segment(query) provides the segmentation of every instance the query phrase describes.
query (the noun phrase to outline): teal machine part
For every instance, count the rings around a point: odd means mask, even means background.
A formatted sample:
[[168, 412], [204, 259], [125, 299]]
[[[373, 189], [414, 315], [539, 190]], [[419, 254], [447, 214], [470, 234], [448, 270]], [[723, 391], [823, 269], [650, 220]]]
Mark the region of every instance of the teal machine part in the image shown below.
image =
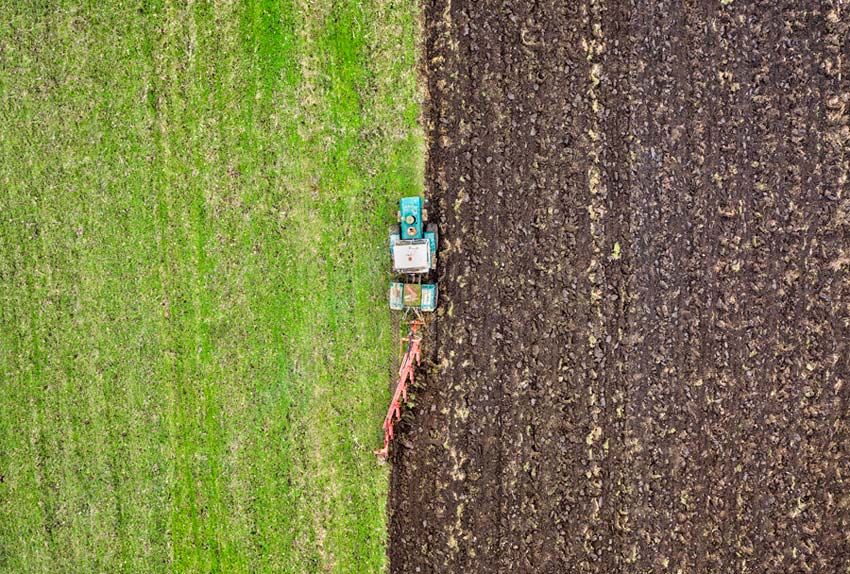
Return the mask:
[[424, 312], [432, 312], [436, 309], [437, 301], [437, 286], [434, 284], [423, 284], [421, 287], [421, 292], [420, 309]]
[[402, 198], [399, 203], [399, 208], [401, 232], [402, 239], [406, 240], [423, 238], [423, 199], [417, 196]]
[[432, 312], [436, 309], [438, 289], [436, 285], [432, 284], [406, 284], [399, 282], [391, 282], [389, 289], [389, 301], [391, 309], [400, 311], [406, 308], [418, 308], [424, 312]]
[[391, 310], [402, 310], [406, 308], [416, 308], [424, 312], [434, 312], [437, 304], [437, 285], [422, 282], [436, 267], [436, 258], [439, 241], [439, 232], [436, 224], [428, 223], [427, 202], [417, 195], [399, 199], [398, 224], [390, 226], [389, 237], [389, 247], [393, 262], [393, 272], [407, 275], [407, 282], [396, 281], [391, 283], [388, 294], [389, 303]]

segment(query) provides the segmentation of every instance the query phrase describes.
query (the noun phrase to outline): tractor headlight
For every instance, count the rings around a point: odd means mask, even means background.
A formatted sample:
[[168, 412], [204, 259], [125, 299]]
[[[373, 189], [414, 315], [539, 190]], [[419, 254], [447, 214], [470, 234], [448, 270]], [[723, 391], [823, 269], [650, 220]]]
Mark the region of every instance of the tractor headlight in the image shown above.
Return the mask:
[[412, 226], [407, 229], [407, 231], [408, 235], [413, 236], [417, 235], [416, 234], [416, 228]]
[[409, 215], [405, 218], [405, 222], [409, 225], [413, 225], [416, 221], [416, 219], [414, 215]]

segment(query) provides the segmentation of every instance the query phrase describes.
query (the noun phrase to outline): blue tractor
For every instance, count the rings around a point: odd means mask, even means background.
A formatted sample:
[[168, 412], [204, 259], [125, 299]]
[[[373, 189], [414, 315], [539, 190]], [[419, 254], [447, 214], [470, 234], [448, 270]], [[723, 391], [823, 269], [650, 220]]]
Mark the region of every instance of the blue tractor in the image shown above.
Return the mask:
[[436, 269], [436, 259], [439, 235], [436, 224], [428, 223], [427, 200], [415, 196], [403, 198], [399, 201], [398, 223], [390, 227], [389, 244], [393, 262], [393, 272], [407, 276], [404, 282], [397, 281], [390, 284], [389, 295], [390, 309], [397, 310], [411, 308], [427, 312], [435, 311], [437, 301], [437, 285], [427, 282], [431, 272]]

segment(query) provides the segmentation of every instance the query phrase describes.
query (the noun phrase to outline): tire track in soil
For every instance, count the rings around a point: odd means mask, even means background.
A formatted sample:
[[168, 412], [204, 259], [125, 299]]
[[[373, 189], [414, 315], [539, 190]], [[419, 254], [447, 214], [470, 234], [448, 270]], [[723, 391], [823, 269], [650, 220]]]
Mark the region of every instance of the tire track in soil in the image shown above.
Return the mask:
[[682, 3], [590, 0], [576, 3], [429, 0], [425, 5], [426, 125], [430, 140], [427, 174], [434, 214], [442, 222], [441, 306], [430, 328], [430, 368], [416, 390], [416, 408], [403, 424], [394, 454], [390, 504], [391, 572], [582, 572], [845, 571], [849, 566], [847, 343], [850, 332], [850, 200], [848, 196], [848, 8], [835, 1], [807, 7], [791, 2]]

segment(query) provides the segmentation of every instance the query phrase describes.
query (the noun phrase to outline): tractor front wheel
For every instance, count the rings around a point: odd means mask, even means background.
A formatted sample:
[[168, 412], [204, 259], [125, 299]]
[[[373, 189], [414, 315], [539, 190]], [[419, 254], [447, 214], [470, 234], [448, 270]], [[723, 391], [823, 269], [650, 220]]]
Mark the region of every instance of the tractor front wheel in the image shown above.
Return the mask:
[[438, 226], [433, 223], [428, 223], [425, 230], [428, 233], [433, 233], [434, 237], [434, 245], [435, 249], [433, 254], [431, 268], [432, 270], [436, 269], [437, 259], [436, 255], [439, 248], [439, 233]]
[[401, 239], [400, 230], [400, 225], [396, 224], [392, 224], [389, 226], [388, 237], [390, 248], [392, 251], [393, 240], [394, 235], [396, 239]]
[[439, 249], [439, 232], [438, 227], [435, 223], [427, 224], [425, 231], [429, 233], [433, 233], [435, 240], [435, 251]]

